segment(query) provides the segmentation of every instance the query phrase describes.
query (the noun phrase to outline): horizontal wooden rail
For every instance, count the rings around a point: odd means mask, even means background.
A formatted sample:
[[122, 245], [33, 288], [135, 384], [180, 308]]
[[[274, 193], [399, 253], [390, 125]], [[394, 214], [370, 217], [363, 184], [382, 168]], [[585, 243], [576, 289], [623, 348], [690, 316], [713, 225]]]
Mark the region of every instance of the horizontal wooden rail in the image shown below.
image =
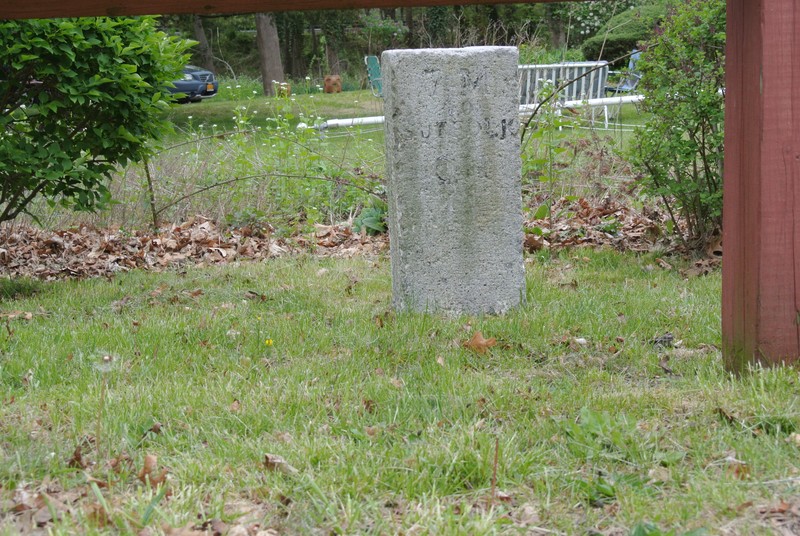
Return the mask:
[[[211, 0], [200, 2], [192, 2], [185, 0], [40, 0], [26, 2], [18, 0], [0, 0], [0, 19], [50, 18], [67, 17], [140, 15], [151, 14], [184, 14], [188, 13], [209, 14], [244, 13], [333, 9], [416, 7], [446, 5], [482, 4], [487, 2], [480, 0], [276, 0]], [[529, 3], [546, 3], [560, 0], [529, 0]], [[494, 0], [496, 4], [509, 3], [519, 3], [512, 0]]]

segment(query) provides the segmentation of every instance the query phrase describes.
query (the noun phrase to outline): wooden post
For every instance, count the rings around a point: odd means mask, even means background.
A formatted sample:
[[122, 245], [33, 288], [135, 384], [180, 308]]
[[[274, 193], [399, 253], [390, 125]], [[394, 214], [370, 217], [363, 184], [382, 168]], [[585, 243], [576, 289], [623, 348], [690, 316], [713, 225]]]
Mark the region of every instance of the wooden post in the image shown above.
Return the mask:
[[800, 357], [800, 9], [795, 0], [727, 0], [726, 128], [724, 183], [722, 332], [723, 354], [727, 369], [738, 374], [754, 364], [772, 365], [797, 362]]

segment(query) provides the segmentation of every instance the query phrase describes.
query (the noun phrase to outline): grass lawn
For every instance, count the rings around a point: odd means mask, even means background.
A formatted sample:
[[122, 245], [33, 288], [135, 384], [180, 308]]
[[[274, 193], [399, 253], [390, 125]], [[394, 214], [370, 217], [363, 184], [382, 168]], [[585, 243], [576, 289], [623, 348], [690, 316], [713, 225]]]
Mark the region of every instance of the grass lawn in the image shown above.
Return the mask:
[[[527, 305], [503, 317], [453, 318], [391, 311], [388, 258], [336, 260], [302, 257], [218, 268], [191, 268], [159, 274], [131, 272], [112, 279], [45, 283], [4, 280], [0, 305], [7, 321], [0, 338], [0, 525], [6, 535], [34, 526], [57, 533], [197, 534], [201, 528], [265, 534], [630, 534], [680, 534], [695, 529], [740, 534], [773, 530], [771, 512], [790, 512], [797, 482], [798, 437], [797, 372], [790, 369], [758, 371], [738, 381], [725, 374], [718, 351], [720, 276], [684, 279], [675, 270], [662, 270], [655, 257], [579, 250], [555, 256], [544, 254], [527, 259]], [[478, 330], [498, 342], [483, 354], [462, 345]], [[676, 348], [658, 348], [650, 340], [669, 331], [682, 343]]]
[[[278, 98], [254, 95], [248, 86], [249, 94], [236, 95], [236, 100], [208, 99], [198, 103], [170, 106], [169, 119], [181, 130], [202, 124], [208, 126], [215, 124], [219, 130], [235, 130], [237, 118], [232, 110], [244, 106], [250, 116], [273, 117], [278, 113], [289, 111], [296, 116], [301, 112], [305, 114], [326, 119], [377, 116], [383, 115], [383, 100], [374, 96], [369, 90], [350, 91], [332, 94], [314, 93]], [[237, 91], [223, 87], [220, 92]], [[296, 118], [295, 123], [301, 120]]]

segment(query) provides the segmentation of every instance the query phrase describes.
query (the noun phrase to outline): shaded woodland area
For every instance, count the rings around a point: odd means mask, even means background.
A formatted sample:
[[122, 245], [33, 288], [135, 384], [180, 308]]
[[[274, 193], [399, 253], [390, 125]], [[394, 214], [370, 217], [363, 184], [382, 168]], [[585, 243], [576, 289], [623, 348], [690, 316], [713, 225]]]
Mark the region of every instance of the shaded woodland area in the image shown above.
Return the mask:
[[584, 55], [579, 48], [583, 42], [597, 33], [609, 19], [633, 7], [652, 4], [663, 5], [662, 0], [618, 0], [571, 3], [480, 5], [415, 8], [339, 10], [273, 13], [225, 16], [180, 15], [163, 17], [164, 30], [197, 40], [192, 61], [223, 76], [235, 78], [240, 76], [259, 77], [268, 82], [263, 86], [267, 95], [272, 91], [271, 81], [318, 79], [327, 74], [341, 74], [345, 80], [345, 86], [356, 84], [352, 79], [362, 75], [364, 56], [392, 48], [453, 47], [480, 45], [506, 45], [521, 46], [521, 61], [538, 61], [581, 60]]

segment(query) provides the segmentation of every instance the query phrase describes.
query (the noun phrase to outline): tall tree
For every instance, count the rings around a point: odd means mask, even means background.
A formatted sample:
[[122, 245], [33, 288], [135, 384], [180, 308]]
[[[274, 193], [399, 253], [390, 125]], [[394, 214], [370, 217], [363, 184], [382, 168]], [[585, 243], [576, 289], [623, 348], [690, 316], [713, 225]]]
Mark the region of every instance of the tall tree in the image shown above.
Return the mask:
[[359, 19], [357, 10], [328, 10], [317, 12], [319, 15], [318, 24], [322, 31], [325, 38], [325, 52], [328, 65], [328, 72], [332, 74], [340, 74], [342, 70], [347, 68], [347, 60], [341, 58], [342, 53], [346, 52], [349, 48], [348, 30], [356, 25]]
[[273, 81], [282, 82], [285, 80], [283, 68], [280, 55], [280, 43], [277, 29], [273, 15], [270, 13], [257, 13], [255, 17], [256, 21], [256, 38], [260, 61], [259, 61], [262, 80], [262, 85], [264, 94], [270, 96], [274, 95], [274, 86]]
[[197, 52], [200, 59], [200, 64], [203, 68], [216, 73], [216, 70], [213, 61], [212, 51], [208, 40], [205, 31], [202, 18], [198, 15], [194, 14], [193, 17], [193, 30], [194, 38], [198, 43], [197, 48]]
[[306, 75], [308, 67], [305, 52], [305, 33], [309, 26], [309, 21], [304, 12], [283, 12], [275, 14], [275, 20], [278, 31], [285, 74], [294, 79], [299, 79]]

